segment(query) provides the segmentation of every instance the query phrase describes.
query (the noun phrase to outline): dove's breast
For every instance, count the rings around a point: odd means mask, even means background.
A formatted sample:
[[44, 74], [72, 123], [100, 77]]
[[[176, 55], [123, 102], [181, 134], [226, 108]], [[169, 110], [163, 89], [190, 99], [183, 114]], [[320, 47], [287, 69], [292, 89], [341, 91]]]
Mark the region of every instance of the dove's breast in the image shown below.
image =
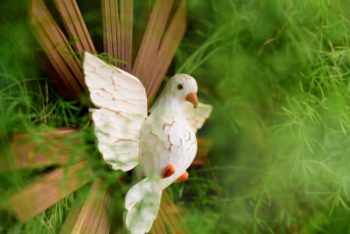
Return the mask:
[[174, 175], [166, 179], [165, 179], [169, 185], [188, 168], [194, 159], [197, 149], [197, 145], [195, 133], [184, 118], [179, 117], [175, 118], [171, 116], [163, 116], [151, 115], [144, 123], [141, 129], [140, 140], [140, 164], [146, 175], [155, 175], [162, 176], [166, 166], [170, 163], [174, 164], [176, 168]]

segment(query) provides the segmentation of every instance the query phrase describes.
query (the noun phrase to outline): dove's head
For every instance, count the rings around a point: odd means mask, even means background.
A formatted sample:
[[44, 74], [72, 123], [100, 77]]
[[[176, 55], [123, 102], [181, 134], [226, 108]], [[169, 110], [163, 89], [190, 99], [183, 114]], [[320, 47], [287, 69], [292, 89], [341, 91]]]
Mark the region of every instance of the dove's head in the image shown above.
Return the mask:
[[169, 81], [167, 85], [167, 90], [172, 97], [173, 98], [179, 99], [181, 101], [188, 101], [192, 103], [195, 108], [197, 107], [198, 103], [197, 91], [198, 89], [197, 83], [195, 79], [189, 75], [185, 74], [175, 74]]

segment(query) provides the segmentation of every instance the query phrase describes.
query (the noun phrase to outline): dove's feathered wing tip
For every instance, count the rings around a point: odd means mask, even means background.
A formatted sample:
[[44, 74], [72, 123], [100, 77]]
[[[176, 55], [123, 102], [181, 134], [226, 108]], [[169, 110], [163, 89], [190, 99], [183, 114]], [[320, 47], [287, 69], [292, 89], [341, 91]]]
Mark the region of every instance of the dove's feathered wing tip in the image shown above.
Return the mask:
[[89, 66], [91, 66], [91, 64], [99, 60], [100, 60], [97, 56], [92, 54], [89, 52], [85, 51], [84, 53], [83, 62], [83, 70], [85, 74], [85, 71], [89, 70]]
[[206, 119], [210, 116], [213, 110], [213, 106], [209, 104], [199, 103], [198, 107], [202, 109], [201, 111], [204, 113]]
[[98, 57], [97, 54], [93, 54], [87, 51], [84, 51], [83, 63], [83, 67], [85, 70], [86, 66], [84, 66], [89, 64], [89, 62], [94, 61], [105, 63], [105, 62]]
[[95, 56], [89, 52], [88, 51], [84, 51], [84, 61], [87, 59], [92, 58], [96, 57]]
[[183, 109], [185, 116], [188, 122], [192, 128], [196, 131], [202, 127], [207, 118], [209, 118], [210, 114], [212, 113], [213, 107], [212, 105], [207, 104], [199, 103], [197, 108], [193, 108], [193, 106], [189, 103], [186, 102]]
[[128, 192], [125, 199], [125, 207], [126, 211], [125, 216], [125, 223], [128, 230], [133, 234], [141, 234], [148, 233], [151, 229], [153, 223], [156, 218], [159, 208], [161, 200], [162, 190], [159, 184], [159, 178], [152, 178], [148, 177], [143, 180], [132, 187]]
[[[131, 79], [136, 81], [140, 83], [143, 88], [144, 88], [138, 78], [131, 74], [115, 66], [109, 64], [104, 61], [98, 57], [98, 56], [87, 51], [85, 51], [84, 54], [83, 65], [84, 71], [89, 71], [91, 67], [92, 64], [98, 64], [103, 66], [103, 65], [107, 66], [116, 71], [128, 79]], [[139, 88], [141, 87], [137, 87], [135, 88]]]

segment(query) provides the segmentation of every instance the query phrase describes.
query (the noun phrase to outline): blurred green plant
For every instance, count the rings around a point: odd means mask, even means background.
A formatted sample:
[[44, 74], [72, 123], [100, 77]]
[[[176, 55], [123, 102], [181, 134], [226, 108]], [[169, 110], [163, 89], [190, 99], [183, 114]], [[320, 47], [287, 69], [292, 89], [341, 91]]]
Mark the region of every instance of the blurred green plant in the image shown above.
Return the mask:
[[[219, 190], [215, 189], [216, 185], [209, 181], [193, 179], [191, 183], [182, 186], [196, 196], [188, 220], [189, 225], [196, 226], [193, 233], [348, 233], [350, 213], [349, 172], [349, 90], [350, 52], [349, 47], [350, 15], [346, 8], [348, 1], [285, 1], [281, 0], [259, 1], [234, 1], [189, 1], [189, 13], [190, 31], [179, 53], [177, 65], [184, 72], [192, 72], [199, 80], [203, 95], [214, 104], [214, 115], [207, 130], [214, 142], [210, 156], [212, 167], [202, 169], [208, 172], [212, 171], [218, 175]], [[203, 204], [212, 204], [211, 212]]]

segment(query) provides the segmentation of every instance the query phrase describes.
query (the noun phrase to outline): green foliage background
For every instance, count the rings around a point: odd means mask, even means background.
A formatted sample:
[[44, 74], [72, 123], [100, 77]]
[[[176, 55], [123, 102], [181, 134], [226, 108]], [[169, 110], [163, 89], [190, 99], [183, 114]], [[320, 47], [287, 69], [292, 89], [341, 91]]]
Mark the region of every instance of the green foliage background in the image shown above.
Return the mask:
[[[206, 126], [199, 134], [208, 137], [214, 142], [209, 154], [210, 164], [203, 168], [190, 170], [191, 177], [188, 182], [172, 186], [171, 194], [177, 203], [185, 208], [183, 220], [191, 233], [350, 233], [350, 135], [349, 83], [350, 73], [350, 13], [348, 0], [263, 0], [219, 0], [188, 0], [188, 31], [177, 53], [172, 71], [189, 73], [197, 78], [200, 87], [199, 94], [202, 101], [214, 105], [214, 112]], [[9, 134], [15, 132], [34, 132], [51, 127], [79, 125], [85, 138], [94, 138], [87, 117], [83, 114], [86, 107], [85, 103], [65, 101], [58, 96], [37, 58], [40, 48], [36, 43], [26, 22], [27, 5], [22, 1], [2, 1], [1, 6], [0, 29], [0, 133], [1, 147], [5, 152]], [[53, 233], [57, 232], [74, 200], [86, 191], [84, 189], [26, 224], [19, 224], [5, 212], [0, 213], [0, 230], [9, 233]], [[30, 171], [0, 174], [0, 195], [5, 198], [10, 190], [23, 184], [37, 172]], [[97, 173], [102, 173], [113, 181], [117, 176], [103, 166]], [[116, 196], [116, 210], [120, 209], [124, 188]], [[93, 154], [96, 159], [94, 165], [100, 165], [96, 149]], [[0, 206], [7, 208], [2, 198]], [[95, 18], [87, 12], [86, 17]]]

